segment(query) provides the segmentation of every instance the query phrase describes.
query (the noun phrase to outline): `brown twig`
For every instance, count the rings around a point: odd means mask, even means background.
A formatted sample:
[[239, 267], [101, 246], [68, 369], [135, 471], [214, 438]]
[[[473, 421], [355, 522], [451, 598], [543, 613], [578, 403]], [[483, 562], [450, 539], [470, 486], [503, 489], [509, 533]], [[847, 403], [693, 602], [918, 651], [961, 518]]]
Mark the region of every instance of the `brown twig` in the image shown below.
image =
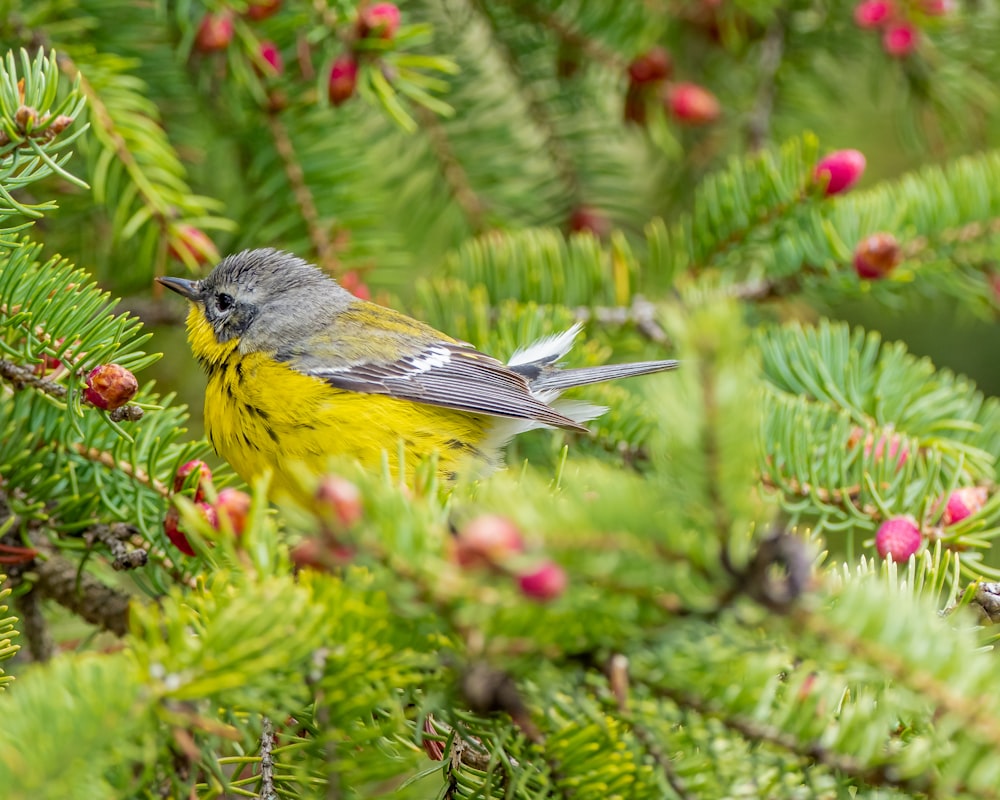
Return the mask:
[[472, 187], [465, 170], [452, 148], [445, 130], [435, 115], [424, 107], [417, 105], [414, 109], [414, 114], [427, 136], [433, 151], [440, 165], [442, 174], [452, 194], [465, 216], [473, 232], [477, 234], [485, 231], [485, 205]]
[[[49, 661], [55, 654], [56, 648], [41, 606], [42, 593], [36, 587], [16, 597], [15, 603], [20, 621], [20, 626], [27, 643], [27, 648], [33, 660], [40, 662]], [[21, 579], [10, 578], [12, 585]]]
[[577, 308], [574, 313], [577, 320], [584, 321], [593, 320], [603, 325], [622, 326], [632, 324], [645, 338], [659, 345], [669, 345], [669, 337], [658, 322], [656, 305], [640, 296], [635, 296], [630, 306], [590, 307], [582, 306]]
[[482, 0], [470, 0], [471, 4], [477, 8], [481, 17], [490, 27], [494, 45], [506, 64], [512, 76], [517, 80], [519, 90], [526, 103], [532, 119], [544, 136], [546, 150], [560, 178], [564, 182], [566, 189], [565, 195], [571, 199], [571, 205], [576, 205], [579, 201], [581, 190], [580, 180], [571, 154], [568, 150], [552, 118], [549, 104], [541, 99], [533, 88], [528, 85], [518, 62], [518, 57], [500, 30], [492, 12]]
[[556, 36], [567, 44], [581, 51], [592, 60], [603, 64], [614, 73], [625, 75], [628, 63], [614, 51], [606, 47], [595, 39], [588, 37], [554, 14], [547, 13], [539, 9], [536, 3], [522, 0], [507, 0], [515, 10], [553, 32]]
[[79, 564], [51, 552], [47, 557], [36, 560], [32, 573], [35, 578], [33, 591], [53, 600], [90, 623], [123, 637], [128, 631], [128, 609], [131, 596], [107, 586], [95, 578], [80, 570]]
[[120, 472], [165, 497], [169, 496], [170, 492], [167, 486], [154, 478], [150, 477], [145, 471], [126, 462], [117, 460], [112, 453], [92, 447], [89, 448], [80, 443], [72, 443], [69, 449], [86, 459], [100, 464], [112, 470]]
[[125, 542], [140, 534], [135, 526], [117, 522], [109, 525], [105, 524], [95, 525], [84, 534], [84, 539], [91, 543], [98, 541], [105, 545], [113, 557], [112, 566], [116, 571], [136, 569], [145, 566], [148, 561], [148, 554], [145, 549], [126, 546]]
[[62, 384], [40, 377], [30, 368], [21, 366], [5, 359], [0, 359], [0, 377], [13, 385], [16, 390], [27, 386], [59, 399], [65, 398], [67, 394], [67, 388]]
[[310, 239], [317, 256], [318, 266], [336, 275], [340, 268], [340, 262], [336, 255], [326, 228], [321, 219], [312, 193], [307, 183], [293, 143], [286, 127], [276, 114], [269, 114], [266, 119], [275, 144], [275, 148], [284, 165], [286, 175], [291, 186], [293, 197], [298, 205], [301, 216], [306, 225]]
[[678, 706], [695, 712], [700, 716], [715, 719], [727, 728], [752, 742], [765, 742], [851, 777], [870, 786], [890, 786], [909, 791], [928, 792], [933, 788], [930, 778], [893, 778], [891, 766], [885, 765], [870, 767], [851, 757], [831, 750], [818, 741], [804, 742], [780, 730], [757, 721], [727, 714], [724, 710], [713, 707], [700, 697], [663, 686], [650, 686], [654, 695], [669, 700]]
[[277, 800], [278, 796], [274, 784], [274, 761], [273, 757], [274, 737], [273, 725], [269, 717], [264, 716], [262, 720], [262, 728], [260, 752], [260, 769], [261, 785], [259, 795], [260, 800]]
[[901, 685], [910, 687], [932, 699], [939, 710], [956, 714], [966, 721], [965, 729], [975, 729], [981, 742], [987, 742], [995, 749], [1000, 750], [1000, 722], [990, 708], [991, 703], [984, 703], [977, 697], [965, 697], [934, 677], [929, 671], [923, 670], [904, 660], [896, 652], [832, 624], [821, 614], [815, 613], [800, 607], [790, 618], [794, 626], [802, 633], [808, 633], [824, 642], [840, 642], [872, 664], [877, 664], [887, 677], [893, 679]]

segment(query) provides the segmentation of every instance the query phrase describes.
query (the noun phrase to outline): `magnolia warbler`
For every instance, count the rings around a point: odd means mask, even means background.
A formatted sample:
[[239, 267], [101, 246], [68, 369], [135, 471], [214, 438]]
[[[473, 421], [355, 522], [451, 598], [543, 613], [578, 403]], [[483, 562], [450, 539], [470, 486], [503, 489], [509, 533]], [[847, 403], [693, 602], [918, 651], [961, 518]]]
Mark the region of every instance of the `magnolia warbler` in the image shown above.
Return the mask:
[[213, 448], [248, 482], [270, 471], [272, 495], [301, 493], [293, 473], [298, 462], [313, 474], [325, 473], [330, 456], [351, 456], [368, 466], [378, 466], [386, 456], [394, 469], [400, 441], [410, 462], [437, 452], [440, 475], [452, 476], [472, 461], [495, 462], [501, 447], [516, 434], [543, 426], [586, 432], [582, 424], [607, 410], [585, 403], [556, 401], [561, 392], [575, 386], [676, 368], [677, 361], [665, 360], [561, 370], [556, 363], [567, 353], [582, 325], [536, 342], [514, 354], [506, 364], [401, 313], [354, 296], [317, 268], [290, 254], [271, 249], [255, 249], [226, 257], [200, 282], [167, 276], [158, 281], [192, 302], [186, 328], [192, 351], [206, 372], [205, 425]]

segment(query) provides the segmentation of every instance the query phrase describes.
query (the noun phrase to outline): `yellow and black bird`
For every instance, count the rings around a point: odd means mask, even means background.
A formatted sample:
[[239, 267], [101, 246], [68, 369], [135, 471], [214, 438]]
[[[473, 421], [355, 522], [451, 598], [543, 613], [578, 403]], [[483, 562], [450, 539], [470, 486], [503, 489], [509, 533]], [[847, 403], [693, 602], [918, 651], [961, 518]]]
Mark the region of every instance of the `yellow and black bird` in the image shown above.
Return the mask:
[[401, 441], [410, 462], [437, 452], [440, 474], [450, 476], [478, 461], [495, 463], [504, 444], [517, 434], [540, 426], [585, 431], [583, 423], [604, 413], [604, 407], [556, 400], [564, 390], [586, 384], [673, 369], [678, 362], [668, 360], [561, 370], [557, 362], [568, 352], [581, 326], [535, 342], [516, 353], [506, 364], [397, 311], [356, 298], [319, 269], [296, 256], [272, 249], [254, 249], [230, 255], [200, 282], [171, 277], [157, 279], [193, 303], [187, 321], [189, 343], [208, 376], [204, 417], [208, 435], [217, 452], [249, 483], [267, 471], [272, 475], [272, 496], [299, 493], [293, 465], [300, 464], [315, 474], [325, 473], [330, 456], [348, 456], [377, 468], [387, 456], [393, 469]]

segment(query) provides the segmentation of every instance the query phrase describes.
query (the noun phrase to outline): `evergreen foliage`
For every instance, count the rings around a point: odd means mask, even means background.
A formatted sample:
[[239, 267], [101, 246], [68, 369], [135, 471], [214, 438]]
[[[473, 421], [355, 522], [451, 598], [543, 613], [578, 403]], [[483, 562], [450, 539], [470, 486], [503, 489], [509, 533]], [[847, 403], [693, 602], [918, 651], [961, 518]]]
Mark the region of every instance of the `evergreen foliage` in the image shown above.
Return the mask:
[[[0, 5], [0, 217], [0, 583], [0, 794], [6, 798], [182, 797], [617, 798], [992, 798], [1000, 795], [1000, 702], [992, 688], [1000, 573], [992, 547], [1000, 528], [1000, 405], [966, 378], [908, 353], [905, 345], [817, 314], [835, 303], [866, 298], [890, 311], [918, 293], [984, 318], [996, 317], [1000, 153], [967, 154], [830, 198], [814, 173], [824, 145], [800, 126], [849, 90], [830, 77], [862, 58], [898, 96], [900, 132], [918, 145], [942, 131], [968, 139], [969, 104], [995, 108], [1000, 11], [990, 2], [935, 15], [928, 4], [905, 4], [922, 36], [916, 52], [892, 60], [852, 21], [853, 4], [740, 0], [719, 4], [413, 0], [392, 36], [365, 33], [354, 2], [152, 2], [10, 0]], [[393, 292], [419, 317], [498, 356], [584, 320], [587, 333], [566, 359], [574, 366], [677, 356], [678, 372], [581, 390], [576, 398], [610, 407], [588, 436], [543, 430], [522, 436], [508, 449], [506, 469], [474, 483], [440, 486], [427, 462], [409, 487], [345, 461], [329, 468], [361, 491], [357, 521], [313, 492], [320, 476], [300, 475], [313, 505], [269, 507], [266, 480], [253, 487], [247, 522], [209, 524], [200, 509], [237, 480], [220, 464], [210, 481], [176, 479], [183, 463], [212, 457], [208, 443], [188, 435], [188, 409], [148, 377], [161, 349], [140, 318], [181, 321], [164, 298], [130, 297], [167, 269], [204, 275], [203, 235], [211, 249], [275, 244], [309, 257], [357, 291]], [[642, 121], [625, 124], [628, 66], [657, 43], [671, 48], [676, 82], [703, 75], [727, 111], [710, 129], [684, 128], [659, 93], [642, 94]], [[524, 540], [524, 551], [478, 565], [460, 557], [463, 532], [487, 512], [504, 516]], [[122, 408], [103, 412], [84, 399], [88, 372], [111, 362], [139, 374], [140, 392]], [[879, 558], [872, 543], [880, 524], [910, 515], [924, 544], [905, 564]], [[898, 262], [882, 280], [860, 280], [851, 263], [872, 233], [895, 237]], [[332, 63], [354, 58], [359, 82], [346, 102], [327, 92]], [[559, 565], [568, 583], [544, 601], [523, 587], [523, 577]], [[233, 38], [213, 51], [199, 33], [207, 12], [229, 14]], [[985, 501], [955, 521], [947, 499], [957, 489], [980, 490]], [[274, 42], [286, 68], [269, 71], [259, 47]], [[195, 554], [185, 556], [168, 530], [173, 518]]]

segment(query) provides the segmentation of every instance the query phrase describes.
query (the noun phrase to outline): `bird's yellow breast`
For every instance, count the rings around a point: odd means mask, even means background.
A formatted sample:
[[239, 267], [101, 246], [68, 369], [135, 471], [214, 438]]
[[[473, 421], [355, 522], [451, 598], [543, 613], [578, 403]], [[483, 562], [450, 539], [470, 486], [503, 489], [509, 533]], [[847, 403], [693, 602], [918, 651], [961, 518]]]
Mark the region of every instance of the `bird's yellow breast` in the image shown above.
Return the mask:
[[193, 352], [208, 373], [204, 415], [207, 433], [216, 451], [249, 483], [268, 471], [272, 474], [272, 496], [301, 496], [295, 466], [303, 465], [309, 474], [325, 474], [331, 457], [351, 457], [370, 468], [378, 468], [386, 456], [393, 472], [398, 472], [399, 443], [403, 444], [407, 462], [404, 468], [409, 473], [421, 457], [437, 452], [440, 474], [456, 473], [469, 458], [480, 456], [477, 449], [486, 436], [487, 421], [481, 416], [374, 394], [355, 393], [333, 388], [320, 379], [299, 373], [265, 353], [241, 354], [236, 341], [219, 344], [200, 310], [193, 308], [188, 319], [188, 335]]

